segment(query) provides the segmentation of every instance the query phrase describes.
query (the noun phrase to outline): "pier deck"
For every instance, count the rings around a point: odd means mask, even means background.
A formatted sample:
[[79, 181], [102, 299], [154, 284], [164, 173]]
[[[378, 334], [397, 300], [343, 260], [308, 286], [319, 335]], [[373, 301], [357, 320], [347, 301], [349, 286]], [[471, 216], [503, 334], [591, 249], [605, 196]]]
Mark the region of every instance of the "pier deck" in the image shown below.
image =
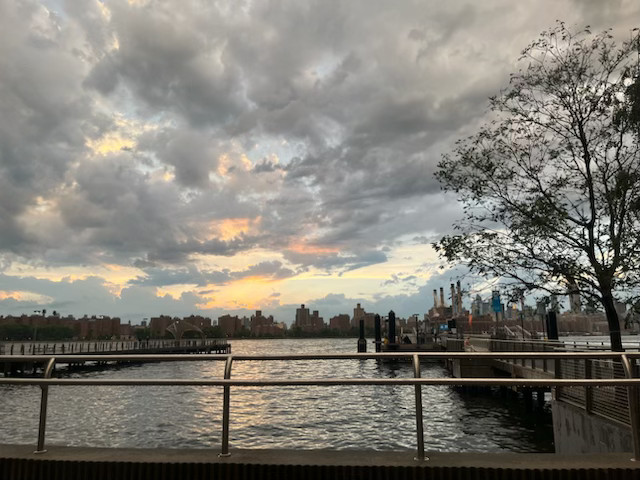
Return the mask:
[[0, 342], [0, 354], [5, 360], [0, 363], [0, 372], [7, 376], [20, 376], [34, 373], [44, 368], [44, 363], [31, 363], [29, 367], [27, 361], [21, 360], [30, 356], [60, 355], [56, 363], [60, 365], [64, 364], [78, 366], [84, 365], [85, 361], [82, 357], [88, 355], [101, 355], [94, 362], [104, 365], [108, 363], [119, 362], [114, 357], [123, 355], [186, 354], [231, 354], [230, 344], [224, 339], [208, 339], [192, 339], [172, 340], [164, 339], [142, 340], [115, 340], [39, 342]]
[[161, 478], [167, 480], [182, 478], [197, 479], [238, 479], [242, 478], [263, 479], [321, 478], [396, 479], [428, 478], [433, 479], [509, 478], [564, 479], [586, 478], [593, 479], [640, 479], [640, 463], [631, 461], [629, 454], [574, 455], [536, 454], [438, 453], [431, 453], [427, 461], [414, 460], [414, 452], [406, 451], [400, 452], [309, 450], [231, 450], [230, 457], [218, 457], [218, 451], [211, 449], [145, 449], [50, 447], [45, 454], [33, 454], [33, 446], [17, 445], [2, 445], [0, 449], [0, 478], [16, 480], [99, 478], [103, 480], [133, 478]]

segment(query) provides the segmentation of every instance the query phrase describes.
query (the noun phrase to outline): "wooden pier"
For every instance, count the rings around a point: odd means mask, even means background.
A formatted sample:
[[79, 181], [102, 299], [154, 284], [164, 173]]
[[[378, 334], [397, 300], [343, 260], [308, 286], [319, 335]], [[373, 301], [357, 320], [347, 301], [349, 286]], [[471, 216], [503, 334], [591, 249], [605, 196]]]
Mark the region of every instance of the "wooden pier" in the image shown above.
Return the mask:
[[[89, 355], [99, 355], [104, 356], [104, 360], [97, 361], [93, 364], [101, 365], [119, 362], [108, 357], [116, 355], [147, 354], [231, 354], [231, 345], [224, 339], [186, 339], [180, 340], [158, 339], [150, 339], [148, 340], [116, 340], [37, 342], [0, 342], [0, 356], [5, 355], [18, 357], [27, 355], [63, 355], [71, 358], [57, 362], [58, 365], [65, 364], [71, 367], [76, 367], [86, 365], [84, 360], [73, 361], [73, 356]], [[9, 359], [2, 362], [1, 370], [5, 376], [32, 374], [44, 368], [44, 363], [26, 363]]]

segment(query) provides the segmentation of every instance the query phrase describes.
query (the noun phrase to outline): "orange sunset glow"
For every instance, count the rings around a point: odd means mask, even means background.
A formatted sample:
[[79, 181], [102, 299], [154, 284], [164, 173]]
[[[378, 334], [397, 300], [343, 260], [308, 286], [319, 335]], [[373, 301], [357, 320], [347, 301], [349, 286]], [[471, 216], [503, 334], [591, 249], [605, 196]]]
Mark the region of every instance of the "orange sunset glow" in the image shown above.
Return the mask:
[[435, 175], [441, 158], [488, 119], [487, 99], [507, 84], [522, 48], [560, 17], [568, 24], [614, 29], [616, 40], [633, 31], [640, 6], [627, 0], [607, 9], [606, 23], [594, 7], [544, 0], [543, 7], [497, 1], [476, 2], [465, 17], [457, 6], [432, 1], [426, 9], [407, 2], [373, 11], [367, 2], [345, 2], [339, 9], [322, 2], [287, 2], [275, 10], [269, 2], [244, 2], [241, 9], [228, 2], [94, 1], [25, 0], [4, 3], [0, 17], [0, 111], [0, 245], [0, 315], [16, 315], [42, 308], [72, 315], [118, 315], [135, 323], [157, 315], [248, 315], [257, 309], [270, 310], [276, 320], [291, 323], [300, 304], [317, 305], [324, 317], [350, 313], [358, 302], [373, 311], [396, 311], [404, 316], [429, 310], [432, 288], [447, 284], [463, 270], [442, 263], [432, 245], [447, 234], [465, 211], [454, 193], [443, 192]]

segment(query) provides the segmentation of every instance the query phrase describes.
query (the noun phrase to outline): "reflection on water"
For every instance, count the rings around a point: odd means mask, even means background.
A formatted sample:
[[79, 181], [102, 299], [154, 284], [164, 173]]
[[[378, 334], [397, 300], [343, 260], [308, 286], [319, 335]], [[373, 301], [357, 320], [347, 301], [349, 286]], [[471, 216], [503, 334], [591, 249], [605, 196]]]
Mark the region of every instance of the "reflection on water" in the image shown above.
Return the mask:
[[[232, 448], [303, 448], [402, 450], [416, 448], [414, 386], [379, 386], [315, 387], [232, 387], [230, 436]], [[219, 447], [221, 434], [222, 387], [50, 387], [47, 444], [128, 447]], [[449, 386], [423, 386], [425, 448], [430, 451], [529, 452], [553, 452], [550, 413], [534, 414], [525, 412], [521, 403], [484, 395], [461, 394]], [[410, 363], [379, 363], [374, 360], [234, 362], [232, 378], [308, 378], [312, 377], [373, 378], [413, 377], [413, 369]], [[36, 443], [40, 392], [38, 387], [1, 386], [0, 437], [7, 443]], [[150, 364], [70, 374], [74, 376], [105, 378], [223, 378], [224, 362], [183, 362]], [[233, 340], [232, 351], [236, 354], [350, 353], [355, 351], [355, 339]], [[422, 367], [422, 377], [440, 377], [448, 374], [438, 363], [424, 363]]]

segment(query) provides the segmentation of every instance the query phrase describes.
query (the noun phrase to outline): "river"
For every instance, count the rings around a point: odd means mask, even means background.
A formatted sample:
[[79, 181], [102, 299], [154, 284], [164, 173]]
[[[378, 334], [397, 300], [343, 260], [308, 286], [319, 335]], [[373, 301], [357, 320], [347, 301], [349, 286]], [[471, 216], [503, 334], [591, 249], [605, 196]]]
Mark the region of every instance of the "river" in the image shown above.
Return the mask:
[[[412, 386], [337, 387], [233, 387], [231, 397], [230, 448], [360, 449], [401, 450], [416, 449], [414, 390]], [[50, 390], [46, 444], [101, 447], [126, 447], [219, 448], [221, 435], [222, 387], [89, 386], [52, 386]], [[462, 393], [448, 386], [423, 387], [425, 446], [426, 451], [517, 452], [554, 452], [550, 411], [528, 413], [521, 402], [505, 399], [498, 395]], [[233, 378], [350, 377], [357, 378], [413, 377], [410, 364], [380, 364], [373, 360], [305, 361], [234, 362]], [[38, 387], [0, 385], [0, 443], [36, 444], [40, 391]], [[58, 376], [109, 378], [222, 378], [223, 362], [165, 362], [78, 372], [57, 371]], [[231, 340], [233, 354], [352, 353], [356, 348], [356, 339], [267, 339], [261, 340]], [[424, 363], [422, 367], [422, 377], [437, 377], [449, 375], [439, 363]]]

